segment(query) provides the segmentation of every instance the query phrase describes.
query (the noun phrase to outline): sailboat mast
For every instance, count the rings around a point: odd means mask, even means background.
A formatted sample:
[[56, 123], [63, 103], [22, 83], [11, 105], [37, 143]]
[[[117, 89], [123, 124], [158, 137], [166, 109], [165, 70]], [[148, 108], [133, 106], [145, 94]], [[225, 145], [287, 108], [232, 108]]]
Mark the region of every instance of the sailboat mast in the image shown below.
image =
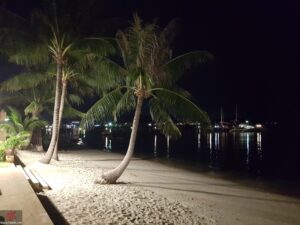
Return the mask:
[[235, 121], [237, 124], [238, 118], [238, 114], [237, 105], [236, 103], [235, 112]]
[[221, 106], [221, 120], [220, 122], [222, 125], [223, 121], [223, 111]]

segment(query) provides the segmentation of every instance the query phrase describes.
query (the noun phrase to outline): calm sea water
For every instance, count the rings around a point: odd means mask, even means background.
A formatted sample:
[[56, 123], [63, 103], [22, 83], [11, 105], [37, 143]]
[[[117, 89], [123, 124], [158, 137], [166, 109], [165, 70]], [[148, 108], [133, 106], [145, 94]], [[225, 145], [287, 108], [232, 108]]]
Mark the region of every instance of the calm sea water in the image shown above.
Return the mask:
[[[196, 165], [200, 165], [208, 169], [218, 171], [233, 171], [246, 174], [252, 176], [260, 176], [281, 178], [298, 179], [299, 177], [300, 166], [299, 151], [293, 144], [290, 137], [285, 137], [279, 129], [275, 128], [268, 129], [262, 132], [238, 132], [234, 133], [226, 132], [219, 132], [203, 133], [195, 126], [181, 126], [182, 136], [179, 140], [175, 140], [165, 137], [156, 130], [151, 127], [141, 126], [138, 134], [135, 153], [140, 156], [165, 160], [170, 161], [180, 161]], [[90, 146], [110, 152], [126, 152], [130, 134], [130, 128], [98, 128], [86, 134], [85, 142]]]

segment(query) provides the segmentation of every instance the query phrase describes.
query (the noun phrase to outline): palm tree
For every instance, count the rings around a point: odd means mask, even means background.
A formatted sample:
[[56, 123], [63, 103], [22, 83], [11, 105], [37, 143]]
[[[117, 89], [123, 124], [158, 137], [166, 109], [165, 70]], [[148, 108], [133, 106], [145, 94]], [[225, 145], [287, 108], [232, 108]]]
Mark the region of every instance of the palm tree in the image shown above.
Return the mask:
[[[26, 72], [19, 74], [0, 83], [1, 98], [0, 103], [5, 105], [14, 103], [14, 106], [25, 108], [24, 111], [26, 116], [30, 114], [32, 118], [40, 119], [42, 112], [44, 115], [50, 112], [54, 102], [53, 91], [54, 88], [53, 81], [54, 76], [51, 71], [46, 72], [42, 73], [36, 71]], [[81, 117], [82, 113], [72, 108], [70, 104], [81, 104], [82, 100], [79, 96], [69, 93], [67, 97], [66, 107], [67, 111], [64, 115], [64, 117], [72, 118], [75, 117]], [[30, 143], [33, 147], [39, 151], [43, 151], [42, 142], [42, 135], [41, 128], [37, 128], [33, 130]], [[80, 83], [83, 90], [79, 94], [85, 94], [91, 92], [91, 87], [89, 87], [83, 82], [89, 79], [85, 79]], [[69, 81], [74, 82], [73, 78], [69, 74]], [[77, 87], [73, 85], [72, 88]]]
[[[39, 25], [42, 25], [41, 21], [44, 23], [43, 26], [33, 26], [37, 24], [26, 24], [29, 29], [24, 35], [13, 35], [14, 39], [12, 44], [9, 46], [10, 42], [4, 43], [10, 48], [7, 48], [5, 53], [9, 56], [10, 60], [16, 63], [27, 66], [49, 64], [53, 58], [53, 60], [56, 66], [56, 75], [55, 100], [53, 118], [53, 129], [51, 141], [45, 157], [41, 161], [45, 163], [49, 163], [51, 159], [55, 145], [57, 141], [59, 131], [58, 127], [59, 111], [61, 92], [61, 82], [63, 65], [65, 64], [68, 52], [72, 45], [64, 39], [66, 39], [65, 34], [61, 33], [54, 7], [52, 13], [46, 14], [37, 11], [31, 21], [35, 22]], [[7, 29], [5, 35], [11, 34], [12, 30]], [[14, 30], [13, 31], [18, 33], [18, 31]]]
[[152, 119], [164, 134], [172, 137], [177, 138], [181, 135], [180, 131], [174, 122], [174, 119], [190, 122], [201, 122], [202, 129], [206, 127], [210, 124], [207, 114], [199, 108], [187, 98], [186, 92], [175, 85], [176, 82], [183, 73], [185, 68], [213, 57], [210, 53], [201, 51], [191, 52], [172, 59], [170, 44], [168, 41], [176, 20], [169, 23], [166, 28], [159, 32], [156, 24], [148, 24], [144, 25], [138, 16], [134, 16], [134, 22], [125, 32], [119, 31], [116, 35], [116, 39], [123, 61], [121, 65], [105, 57], [98, 58], [102, 61], [102, 67], [99, 68], [103, 75], [109, 76], [113, 74], [117, 74], [117, 78], [116, 83], [120, 84], [93, 105], [87, 112], [82, 121], [82, 125], [87, 128], [91, 127], [96, 121], [104, 119], [112, 114], [118, 116], [123, 112], [135, 109], [130, 140], [126, 154], [121, 163], [115, 168], [102, 174], [101, 179], [96, 182], [105, 183], [115, 183], [122, 174], [128, 165], [133, 154], [134, 150], [143, 103], [148, 103]]
[[[76, 77], [77, 74], [73, 72], [70, 68], [64, 68], [62, 75], [62, 90], [60, 102], [59, 112], [59, 116], [58, 127], [60, 127], [63, 114], [64, 107], [66, 94], [67, 94], [67, 86], [68, 82], [69, 82]], [[58, 140], [57, 140], [54, 151], [53, 156], [53, 157], [55, 160], [59, 160], [58, 153]]]
[[[84, 54], [75, 47], [81, 32], [86, 29], [81, 30], [78, 28], [86, 28], [84, 25], [86, 20], [84, 16], [86, 12], [83, 7], [75, 13], [75, 16], [70, 13], [75, 5], [66, 4], [68, 1], [59, 1], [52, 0], [44, 2], [46, 6], [44, 11], [39, 10], [34, 12], [30, 22], [16, 16], [17, 20], [16, 25], [11, 28], [5, 27], [0, 29], [0, 38], [5, 48], [0, 49], [6, 53], [11, 61], [28, 67], [33, 66], [39, 66], [53, 64], [56, 68], [55, 103], [53, 113], [53, 124], [51, 142], [45, 155], [40, 161], [43, 163], [50, 163], [54, 150], [58, 140], [59, 132], [59, 117], [62, 96], [63, 80], [62, 82], [63, 69], [73, 60]], [[93, 4], [92, 0], [82, 6], [89, 7]], [[6, 13], [9, 17], [14, 18], [10, 13]], [[22, 29], [15, 29], [15, 27], [21, 27]], [[71, 24], [77, 24], [72, 27]], [[13, 38], [8, 38], [10, 36]]]
[[[16, 107], [20, 107], [25, 108], [24, 111], [25, 115], [35, 119], [41, 119], [41, 113], [49, 110], [52, 105], [53, 99], [53, 93], [52, 76], [46, 76], [45, 74], [49, 75], [47, 71], [39, 72], [41, 71], [35, 71], [31, 69], [6, 80], [1, 83], [0, 86], [1, 95], [6, 97], [1, 98], [0, 104], [11, 105], [13, 104]], [[30, 143], [31, 147], [39, 151], [43, 151], [42, 140], [42, 127], [36, 127], [32, 132]]]
[[23, 120], [21, 113], [16, 109], [12, 107], [8, 107], [9, 111], [8, 118], [9, 119], [7, 123], [0, 124], [0, 129], [1, 129], [5, 130], [8, 135], [11, 136], [17, 135], [20, 133], [29, 133], [31, 137], [33, 131], [37, 128], [44, 127], [47, 123], [48, 122], [35, 118], [31, 118], [27, 117]]

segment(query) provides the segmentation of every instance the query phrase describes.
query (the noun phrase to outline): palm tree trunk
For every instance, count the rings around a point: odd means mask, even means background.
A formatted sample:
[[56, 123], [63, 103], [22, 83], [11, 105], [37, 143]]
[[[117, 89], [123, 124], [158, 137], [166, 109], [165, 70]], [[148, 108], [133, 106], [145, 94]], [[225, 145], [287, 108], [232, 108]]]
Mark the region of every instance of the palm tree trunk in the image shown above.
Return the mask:
[[[32, 148], [38, 151], [42, 151], [40, 152], [44, 151], [44, 149], [42, 143], [42, 129], [39, 127], [33, 129], [32, 134], [30, 140], [30, 145], [34, 147]], [[39, 113], [37, 112], [32, 112], [32, 118], [39, 119]]]
[[[60, 129], [61, 123], [64, 107], [64, 101], [66, 94], [67, 82], [68, 81], [64, 80], [62, 82], [62, 92], [60, 102], [59, 119], [59, 124], [58, 126]], [[59, 160], [58, 153], [58, 145], [59, 137], [58, 135], [56, 144], [55, 146], [53, 155], [53, 159], [58, 160]]]
[[51, 160], [54, 150], [56, 144], [58, 139], [59, 131], [59, 116], [60, 104], [62, 89], [62, 69], [63, 65], [61, 63], [57, 63], [56, 85], [55, 99], [55, 103], [54, 108], [53, 117], [52, 134], [50, 144], [47, 151], [45, 155], [40, 161], [41, 162], [47, 164], [49, 164]]
[[134, 150], [138, 128], [139, 123], [140, 119], [141, 111], [143, 103], [143, 96], [138, 96], [137, 101], [137, 103], [134, 117], [133, 122], [131, 135], [130, 140], [126, 154], [121, 163], [114, 169], [102, 174], [100, 181], [96, 181], [96, 183], [116, 183], [117, 179], [120, 177], [127, 167], [132, 157]]
[[32, 148], [38, 151], [42, 151], [44, 150], [42, 144], [42, 132], [41, 128], [37, 127], [39, 128], [34, 128], [33, 132], [32, 130], [32, 134], [30, 142], [30, 144], [34, 147]]

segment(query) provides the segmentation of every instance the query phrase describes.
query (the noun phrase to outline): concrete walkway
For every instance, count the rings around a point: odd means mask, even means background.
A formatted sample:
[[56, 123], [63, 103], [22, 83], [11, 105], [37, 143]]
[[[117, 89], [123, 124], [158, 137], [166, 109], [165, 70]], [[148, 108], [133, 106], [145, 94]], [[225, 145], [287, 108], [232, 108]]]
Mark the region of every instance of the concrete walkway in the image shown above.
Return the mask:
[[13, 166], [5, 168], [0, 168], [0, 188], [1, 192], [0, 197], [0, 210], [22, 210], [22, 225], [53, 225], [53, 224], [38, 198], [29, 183], [25, 178], [21, 171]]

